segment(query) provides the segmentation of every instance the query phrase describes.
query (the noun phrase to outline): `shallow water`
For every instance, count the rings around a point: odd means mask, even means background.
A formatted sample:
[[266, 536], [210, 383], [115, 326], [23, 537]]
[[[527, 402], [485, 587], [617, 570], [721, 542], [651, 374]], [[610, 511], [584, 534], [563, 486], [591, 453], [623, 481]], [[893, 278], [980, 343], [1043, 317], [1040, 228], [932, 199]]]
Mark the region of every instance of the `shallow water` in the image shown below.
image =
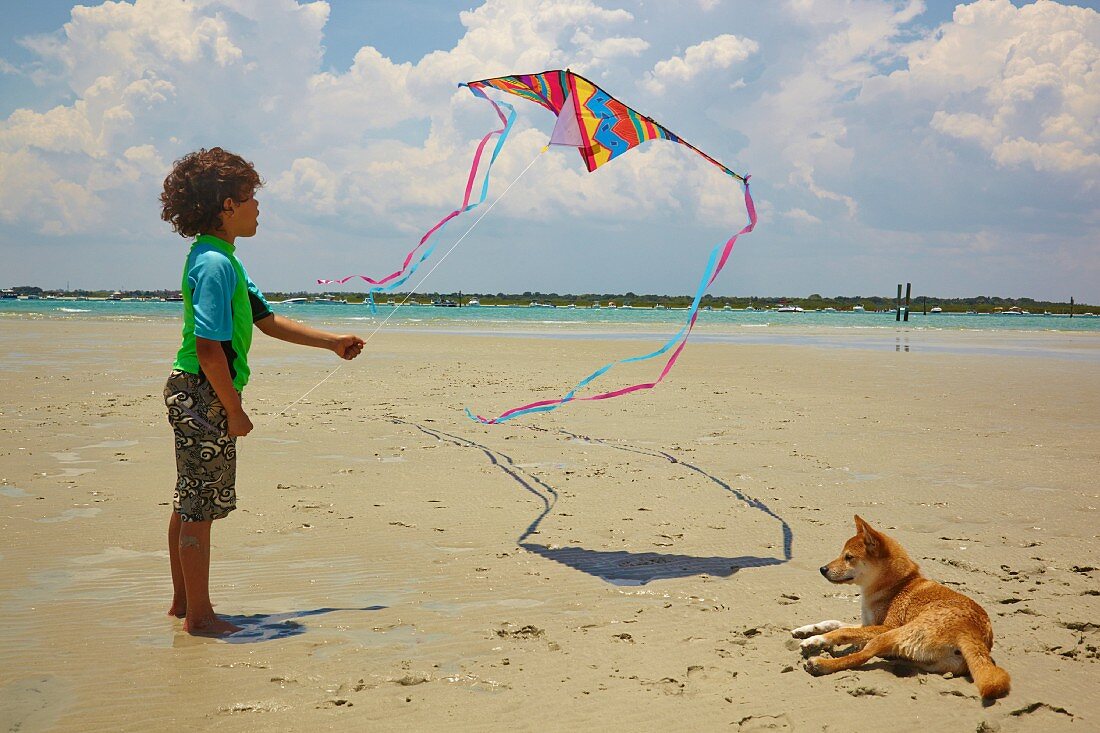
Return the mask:
[[[658, 325], [663, 332], [670, 325], [683, 325], [687, 310], [640, 308], [533, 308], [521, 306], [486, 306], [459, 308], [440, 308], [407, 304], [400, 307], [380, 306], [374, 315], [365, 304], [340, 306], [273, 303], [274, 312], [308, 322], [356, 324], [361, 328], [388, 320], [387, 328], [408, 328], [419, 333], [437, 327], [456, 328], [484, 327], [496, 333], [526, 326], [542, 332], [588, 325], [598, 327], [600, 331]], [[1100, 332], [1100, 318], [1078, 315], [1072, 318], [1060, 315], [932, 314], [911, 313], [909, 322], [896, 322], [894, 312], [809, 311], [801, 313], [786, 313], [716, 309], [700, 311], [698, 329], [713, 326], [753, 329], [764, 327], [796, 328], [800, 327], [1006, 331], [1067, 331]], [[179, 320], [182, 304], [150, 301], [111, 301], [1, 300], [0, 316], [44, 318], [62, 320], [98, 319], [113, 320]]]

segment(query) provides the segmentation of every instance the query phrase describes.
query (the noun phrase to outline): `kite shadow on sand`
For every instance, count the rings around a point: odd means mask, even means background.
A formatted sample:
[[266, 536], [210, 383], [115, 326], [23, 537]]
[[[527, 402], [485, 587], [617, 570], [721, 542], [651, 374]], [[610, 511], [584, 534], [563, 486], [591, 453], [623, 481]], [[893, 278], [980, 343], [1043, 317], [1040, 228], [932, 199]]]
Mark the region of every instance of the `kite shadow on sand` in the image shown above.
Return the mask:
[[759, 500], [746, 495], [715, 476], [664, 451], [651, 451], [631, 446], [618, 445], [564, 431], [558, 431], [572, 438], [616, 449], [661, 458], [702, 476], [722, 489], [731, 493], [750, 507], [760, 511], [779, 522], [783, 539], [783, 557], [742, 556], [732, 557], [701, 557], [670, 553], [593, 550], [581, 547], [554, 547], [527, 541], [531, 536], [538, 533], [539, 524], [552, 511], [559, 493], [548, 483], [517, 466], [511, 457], [468, 439], [390, 416], [391, 422], [411, 426], [438, 440], [481, 451], [493, 465], [542, 502], [544, 508], [518, 538], [517, 545], [528, 551], [616, 585], [642, 585], [657, 580], [704, 575], [727, 578], [742, 569], [779, 565], [790, 560], [792, 556], [793, 534], [788, 523]]

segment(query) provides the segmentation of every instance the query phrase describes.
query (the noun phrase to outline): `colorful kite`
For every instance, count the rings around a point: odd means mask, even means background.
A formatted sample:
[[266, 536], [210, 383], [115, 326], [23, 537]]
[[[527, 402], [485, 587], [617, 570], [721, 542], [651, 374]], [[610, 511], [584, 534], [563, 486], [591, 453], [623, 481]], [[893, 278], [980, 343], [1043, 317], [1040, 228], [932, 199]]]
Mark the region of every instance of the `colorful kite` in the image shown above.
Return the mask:
[[590, 172], [646, 141], [660, 139], [682, 144], [695, 152], [727, 174], [744, 183], [746, 179], [712, 158], [653, 120], [624, 105], [587, 79], [570, 71], [557, 70], [531, 75], [507, 76], [465, 83], [476, 95], [488, 86], [540, 104], [558, 117], [549, 145], [564, 145], [578, 148]]
[[[531, 75], [513, 75], [465, 83], [472, 91], [482, 97], [484, 88], [494, 88], [537, 103], [555, 114], [557, 119], [549, 144], [577, 147], [590, 172], [646, 141], [662, 139], [684, 145], [744, 185], [744, 198], [749, 220], [748, 224], [723, 244], [716, 246], [712, 251], [683, 328], [656, 351], [610, 363], [593, 372], [561, 398], [530, 403], [506, 411], [494, 418], [488, 418], [466, 411], [471, 418], [485, 424], [496, 424], [526, 414], [553, 410], [572, 400], [603, 400], [654, 387], [666, 377], [684, 348], [697, 319], [700, 302], [706, 290], [722, 270], [738, 237], [753, 230], [758, 219], [748, 186], [749, 176], [741, 176], [651, 119], [616, 100], [592, 82], [570, 71], [554, 70]], [[619, 364], [646, 360], [665, 354], [673, 350], [656, 380], [590, 396], [577, 396], [577, 392]]]
[[[556, 145], [577, 147], [590, 172], [646, 141], [662, 139], [685, 146], [742, 184], [749, 221], [740, 231], [712, 250], [684, 325], [681, 330], [656, 351], [607, 364], [586, 377], [562, 398], [534, 402], [508, 410], [492, 419], [466, 411], [469, 417], [484, 424], [496, 424], [530, 413], [551, 411], [573, 400], [603, 400], [654, 387], [665, 379], [683, 350], [697, 319], [701, 299], [723, 268], [739, 236], [752, 231], [758, 221], [748, 184], [749, 176], [741, 176], [648, 117], [621, 103], [589, 80], [568, 70], [556, 70], [529, 75], [513, 75], [463, 83], [477, 96], [491, 103], [504, 126], [487, 134], [478, 146], [471, 168], [462, 205], [445, 217], [424, 235], [397, 271], [377, 279], [358, 274], [335, 280], [318, 280], [318, 284], [345, 283], [356, 276], [372, 284], [369, 294], [373, 310], [375, 292], [393, 290], [406, 281], [431, 254], [435, 245], [428, 246], [416, 259], [416, 254], [432, 236], [457, 216], [478, 206], [486, 200], [491, 169], [515, 119], [514, 107], [504, 102], [494, 102], [483, 91], [491, 88], [521, 97], [538, 104], [556, 115], [557, 120], [547, 148]], [[587, 396], [577, 396], [578, 392], [618, 364], [642, 361], [663, 355], [671, 351], [671, 355], [654, 381]], [[500, 135], [485, 172], [479, 201], [470, 201], [477, 170], [485, 147], [492, 135]], [[509, 109], [507, 118], [499, 106]]]

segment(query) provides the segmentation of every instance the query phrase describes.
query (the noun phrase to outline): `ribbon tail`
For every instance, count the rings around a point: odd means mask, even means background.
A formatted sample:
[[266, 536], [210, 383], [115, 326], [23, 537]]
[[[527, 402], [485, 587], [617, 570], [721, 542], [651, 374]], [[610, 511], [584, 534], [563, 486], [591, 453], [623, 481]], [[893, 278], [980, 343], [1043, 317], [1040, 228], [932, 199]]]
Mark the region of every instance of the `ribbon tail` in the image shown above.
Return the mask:
[[[493, 418], [487, 418], [466, 409], [467, 416], [474, 421], [487, 425], [498, 424], [528, 414], [553, 411], [574, 400], [589, 401], [611, 399], [638, 391], [652, 389], [662, 382], [670, 372], [686, 346], [698, 317], [700, 302], [706, 291], [722, 271], [739, 237], [753, 231], [757, 222], [757, 215], [746, 176], [743, 183], [745, 204], [749, 220], [745, 226], [724, 243], [717, 246], [712, 250], [689, 311], [685, 325], [661, 347], [650, 353], [618, 360], [605, 365], [586, 377], [560, 399], [538, 401], [510, 409]], [[619, 389], [588, 396], [576, 396], [577, 392], [619, 364], [644, 361], [661, 355], [673, 350], [655, 381], [636, 384]]]
[[[473, 158], [467, 180], [461, 205], [444, 217], [424, 234], [413, 249], [406, 255], [399, 269], [383, 277], [377, 278], [364, 275], [351, 275], [337, 279], [318, 279], [317, 284], [344, 284], [357, 277], [371, 285], [368, 294], [373, 314], [375, 312], [373, 295], [377, 292], [392, 291], [407, 281], [424, 261], [430, 257], [435, 247], [434, 242], [421, 252], [421, 248], [439, 232], [443, 230], [450, 221], [484, 203], [487, 197], [491, 171], [512, 129], [516, 116], [514, 107], [506, 102], [498, 102], [491, 99], [478, 88], [470, 87], [472, 92], [492, 105], [502, 124], [501, 128], [489, 132], [479, 142]], [[479, 198], [471, 203], [476, 178], [486, 147], [493, 136], [497, 136], [497, 140], [485, 169]], [[501, 106], [508, 110], [507, 115], [502, 111]]]

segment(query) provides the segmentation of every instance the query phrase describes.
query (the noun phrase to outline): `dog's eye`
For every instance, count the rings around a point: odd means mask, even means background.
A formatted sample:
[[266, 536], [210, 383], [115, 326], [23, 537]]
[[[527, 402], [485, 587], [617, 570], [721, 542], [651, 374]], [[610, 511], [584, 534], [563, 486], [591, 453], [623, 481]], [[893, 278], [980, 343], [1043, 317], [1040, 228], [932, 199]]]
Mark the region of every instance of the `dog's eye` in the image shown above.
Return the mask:
[[844, 558], [846, 562], [850, 562], [854, 559], [852, 554], [845, 554]]

